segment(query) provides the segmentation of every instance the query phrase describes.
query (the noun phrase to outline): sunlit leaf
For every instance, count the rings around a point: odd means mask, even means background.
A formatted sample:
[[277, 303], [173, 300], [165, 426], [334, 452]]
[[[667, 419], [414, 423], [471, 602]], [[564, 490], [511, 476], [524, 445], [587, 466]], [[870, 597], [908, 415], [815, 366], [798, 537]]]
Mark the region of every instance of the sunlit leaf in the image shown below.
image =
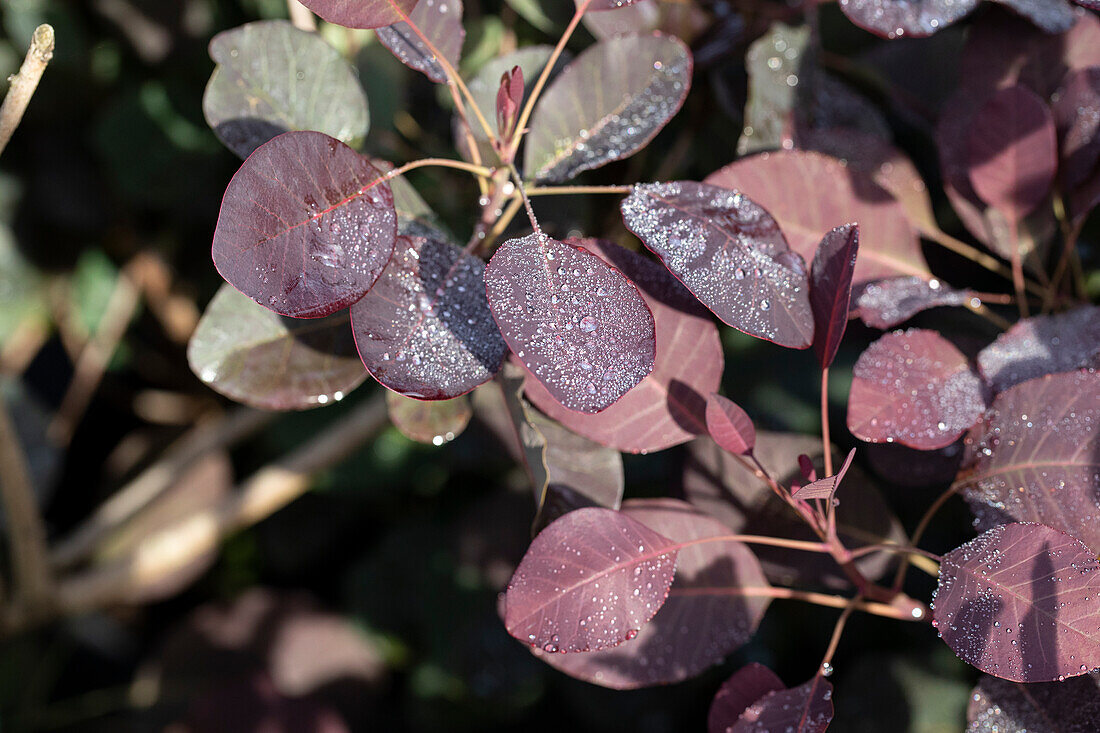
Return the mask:
[[751, 704], [771, 692], [785, 689], [781, 680], [769, 669], [763, 665], [755, 662], [742, 667], [723, 683], [713, 700], [708, 714], [708, 733], [728, 733], [729, 728]]
[[746, 333], [792, 348], [807, 348], [813, 339], [813, 319], [809, 304], [806, 267], [802, 257], [790, 250], [778, 225], [764, 208], [740, 193], [705, 184], [685, 181], [671, 183], [639, 184], [621, 205], [624, 222], [710, 310], [726, 323]]
[[549, 653], [591, 651], [613, 647], [635, 637], [663, 604], [673, 577], [677, 554], [676, 543], [624, 514], [603, 508], [583, 508], [564, 515], [536, 536], [515, 573], [506, 593], [505, 624], [511, 636]]
[[431, 445], [440, 446], [453, 440], [464, 431], [472, 416], [469, 398], [464, 395], [453, 399], [426, 401], [409, 398], [392, 391], [386, 391], [386, 402], [390, 420], [403, 435], [413, 441]]
[[834, 715], [832, 699], [833, 685], [819, 675], [799, 687], [769, 692], [748, 706], [736, 721], [732, 722], [728, 730], [732, 733], [770, 733], [774, 731], [788, 731], [792, 733], [822, 733], [826, 730]]
[[673, 37], [658, 35], [615, 37], [591, 46], [566, 68], [547, 89], [536, 105], [526, 140], [524, 171], [527, 177], [540, 181], [562, 182], [580, 173], [629, 156], [646, 145], [679, 109], [690, 87], [692, 68], [691, 54], [684, 43]]
[[298, 0], [304, 5], [326, 21], [351, 28], [377, 28], [393, 24], [401, 20], [411, 12], [418, 0]]
[[977, 421], [985, 407], [981, 381], [965, 356], [950, 342], [934, 331], [917, 329], [886, 334], [865, 350], [856, 363], [848, 404], [847, 426], [857, 438], [870, 442], [897, 442], [910, 447], [927, 450], [945, 447], [955, 441]]
[[[433, 82], [446, 83], [447, 75], [437, 56], [442, 56], [453, 68], [457, 68], [465, 36], [465, 30], [462, 23], [463, 11], [462, 0], [418, 0], [409, 15], [409, 22], [403, 21], [377, 29], [376, 34], [380, 42], [385, 46], [403, 63], [415, 70], [423, 73]], [[428, 39], [430, 46], [413, 29], [414, 25]]]
[[508, 350], [491, 315], [484, 293], [484, 262], [450, 243], [434, 236], [399, 236], [393, 257], [371, 291], [351, 307], [351, 322], [358, 351], [370, 374], [388, 388], [409, 397], [434, 400], [458, 397], [491, 378], [499, 369]]
[[1030, 731], [1052, 730], [1062, 733], [1085, 733], [1093, 728], [1100, 719], [1100, 677], [1093, 674], [1058, 682], [1023, 684], [984, 674], [972, 692], [967, 712], [968, 726], [965, 733], [1026, 733]]
[[756, 432], [752, 421], [742, 408], [732, 401], [717, 394], [712, 394], [707, 398], [706, 416], [707, 428], [711, 438], [725, 450], [733, 454], [744, 455], [751, 453], [755, 444]]
[[978, 0], [840, 0], [840, 8], [855, 24], [878, 35], [892, 39], [904, 36], [915, 37], [926, 37], [956, 22], [969, 13], [978, 5]]
[[211, 300], [188, 345], [188, 361], [192, 370], [204, 383], [227, 397], [258, 408], [275, 410], [304, 409], [340, 400], [368, 376], [357, 354], [346, 314], [338, 314], [322, 319], [299, 320], [276, 315], [225, 283]]
[[569, 409], [591, 413], [606, 409], [653, 371], [655, 353], [654, 318], [634, 285], [618, 271], [584, 249], [562, 243], [540, 233], [507, 241], [495, 252], [486, 269], [485, 279], [490, 308], [507, 344], [557, 401]]
[[312, 130], [325, 133], [346, 143], [355, 144], [366, 136], [370, 121], [366, 97], [353, 70], [340, 54], [318, 35], [300, 30], [285, 21], [261, 21], [219, 33], [210, 43], [210, 55], [217, 64], [203, 97], [203, 109], [207, 122], [226, 146], [243, 158], [276, 135], [293, 130]]
[[392, 254], [396, 229], [396, 218], [390, 189], [367, 159], [333, 138], [317, 132], [288, 132], [273, 139], [256, 150], [233, 176], [223, 199], [212, 248], [214, 263], [223, 277], [238, 290], [279, 314], [302, 318], [327, 316], [358, 301], [373, 285]]
[[854, 310], [864, 324], [873, 328], [886, 329], [894, 327], [908, 320], [919, 312], [935, 307], [964, 305], [974, 297], [970, 291], [957, 290], [946, 285], [937, 279], [926, 280], [922, 278], [909, 276], [892, 278], [866, 283], [857, 290], [854, 300]]
[[941, 563], [939, 585], [935, 595], [934, 620], [941, 637], [962, 659], [990, 675], [1017, 682], [1049, 682], [1079, 675], [1100, 666], [1100, 606], [1095, 602], [1100, 589], [1100, 569], [1095, 554], [1082, 542], [1058, 530], [1040, 524], [1020, 523], [997, 526], [944, 556]]
[[852, 285], [852, 279], [856, 264], [859, 245], [859, 224], [848, 224], [833, 229], [824, 236], [813, 259], [810, 278], [810, 300], [814, 321], [814, 334], [813, 347], [822, 368], [828, 368], [833, 362], [847, 326]]
[[977, 361], [981, 374], [996, 394], [1010, 387], [1043, 375], [1075, 370], [1084, 367], [1100, 367], [1100, 306], [1082, 306], [1062, 314], [1046, 316], [1036, 316], [1019, 321], [978, 354]]

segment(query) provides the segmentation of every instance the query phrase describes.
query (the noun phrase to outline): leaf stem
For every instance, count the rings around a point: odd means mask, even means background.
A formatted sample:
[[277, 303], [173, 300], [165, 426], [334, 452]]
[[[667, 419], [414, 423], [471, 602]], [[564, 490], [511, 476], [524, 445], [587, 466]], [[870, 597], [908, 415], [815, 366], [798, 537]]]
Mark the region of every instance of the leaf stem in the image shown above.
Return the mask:
[[821, 411], [822, 434], [825, 475], [832, 476], [833, 472], [828, 405], [828, 388], [829, 366], [824, 366], [821, 371], [821, 403], [820, 407]]
[[20, 122], [30, 101], [53, 54], [55, 42], [54, 28], [47, 24], [42, 24], [37, 27], [33, 34], [31, 43], [20, 69], [10, 80], [10, 87], [0, 108], [0, 153], [2, 153]]
[[1026, 297], [1021, 254], [1019, 248], [1019, 221], [1014, 217], [1009, 228], [1011, 262], [1013, 281], [1019, 313], [1022, 318], [1029, 317], [1029, 309]]
[[385, 173], [378, 179], [364, 188], [369, 188], [380, 181], [386, 181], [399, 176], [411, 170], [423, 167], [443, 167], [466, 171], [481, 178], [491, 178], [494, 173], [494, 169], [480, 165], [452, 159], [440, 158], [424, 158], [404, 164]]
[[761, 597], [800, 601], [826, 607], [843, 609], [854, 604], [854, 610], [898, 620], [916, 621], [923, 620], [890, 604], [867, 601], [861, 598], [852, 598], [778, 586], [755, 586], [757, 587], [713, 588], [679, 588], [673, 587], [670, 591], [669, 596], [687, 596], [698, 594], [719, 595], [733, 597]]
[[541, 229], [536, 218], [531, 205], [521, 177], [513, 162], [509, 162], [508, 167], [514, 178], [517, 191], [521, 198], [533, 229], [537, 233], [541, 233]]
[[1058, 290], [1083, 227], [1085, 221], [1083, 217], [1079, 222], [1063, 230], [1064, 247], [1051, 278], [1051, 286], [1047, 291], [1042, 304], [1042, 310], [1045, 314], [1050, 311], [1057, 296]]
[[594, 185], [592, 186], [563, 186], [541, 187], [531, 187], [526, 190], [528, 196], [563, 195], [588, 194], [630, 194], [634, 186], [626, 185], [610, 185], [604, 186]]
[[856, 608], [858, 604], [863, 600], [859, 595], [851, 599], [840, 615], [835, 624], [833, 632], [819, 668], [819, 675], [824, 676], [831, 674], [831, 661], [837, 649], [846, 624], [852, 613]]
[[[940, 495], [925, 512], [910, 538], [911, 545], [916, 546], [933, 517], [946, 502], [950, 498], [958, 491], [958, 484], [954, 483]], [[899, 591], [904, 581], [909, 563], [909, 556], [903, 556], [892, 586], [894, 591]]]

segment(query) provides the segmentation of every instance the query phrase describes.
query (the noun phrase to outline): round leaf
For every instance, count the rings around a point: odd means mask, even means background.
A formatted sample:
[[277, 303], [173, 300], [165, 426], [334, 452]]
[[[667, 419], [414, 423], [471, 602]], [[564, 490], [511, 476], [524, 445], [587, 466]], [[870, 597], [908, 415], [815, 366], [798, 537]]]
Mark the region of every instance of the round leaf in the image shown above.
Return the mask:
[[751, 704], [771, 692], [785, 689], [783, 683], [770, 669], [759, 663], [751, 663], [741, 668], [722, 684], [711, 705], [708, 717], [708, 733], [727, 733], [730, 727]]
[[1100, 717], [1100, 676], [1094, 674], [1075, 678], [1061, 682], [1022, 684], [984, 675], [973, 690], [967, 712], [968, 726], [965, 733], [1024, 733], [1047, 730], [1063, 733], [1086, 733], [1094, 728]]
[[1036, 377], [1088, 367], [1100, 367], [1100, 307], [1083, 306], [1066, 313], [1048, 316], [1037, 316], [1019, 321], [978, 354], [977, 361], [981, 374], [996, 393]]
[[946, 285], [937, 279], [926, 280], [918, 277], [897, 277], [867, 283], [861, 287], [856, 295], [854, 309], [864, 324], [873, 328], [886, 329], [897, 326], [923, 310], [943, 306], [962, 306], [974, 297], [969, 291], [960, 291]]
[[840, 0], [840, 9], [855, 24], [878, 35], [892, 39], [904, 36], [913, 37], [926, 37], [956, 22], [969, 13], [978, 5], [978, 0]]
[[771, 733], [775, 731], [785, 731], [791, 733], [824, 733], [833, 717], [832, 684], [819, 675], [797, 688], [769, 692], [749, 706], [729, 729], [730, 733]]
[[386, 391], [386, 402], [389, 416], [392, 423], [405, 437], [417, 442], [431, 445], [440, 446], [453, 440], [464, 431], [472, 416], [472, 411], [468, 397], [464, 396], [448, 400], [423, 401], [405, 397], [395, 392]]
[[298, 0], [305, 6], [326, 21], [351, 28], [377, 28], [393, 24], [406, 18], [417, 3], [417, 0]]
[[453, 68], [457, 68], [465, 36], [465, 30], [462, 23], [463, 8], [461, 0], [419, 0], [409, 14], [409, 22], [402, 21], [379, 29], [375, 32], [380, 41], [403, 63], [413, 69], [423, 73], [434, 82], [444, 84], [447, 80], [447, 75], [437, 56], [419, 35], [413, 30], [413, 26], [419, 29], [435, 49]]

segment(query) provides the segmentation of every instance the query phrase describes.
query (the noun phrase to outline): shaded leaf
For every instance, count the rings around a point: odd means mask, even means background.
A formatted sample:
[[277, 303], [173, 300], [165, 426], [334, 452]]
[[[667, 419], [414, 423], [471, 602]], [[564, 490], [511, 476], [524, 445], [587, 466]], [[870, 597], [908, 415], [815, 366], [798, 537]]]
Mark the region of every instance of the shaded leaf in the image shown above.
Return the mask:
[[626, 515], [607, 509], [589, 507], [570, 512], [550, 525], [535, 538], [515, 573], [506, 593], [505, 624], [511, 636], [549, 653], [593, 651], [615, 646], [634, 637], [665, 601], [676, 564], [677, 544]]
[[424, 401], [405, 397], [395, 392], [387, 391], [385, 396], [389, 416], [392, 423], [405, 437], [417, 442], [431, 445], [440, 446], [453, 440], [464, 431], [472, 416], [472, 411], [469, 399], [466, 395], [446, 400]]
[[[462, 24], [463, 8], [462, 0], [418, 0], [409, 14], [409, 22], [403, 21], [377, 29], [376, 34], [380, 42], [385, 46], [403, 63], [411, 68], [424, 74], [432, 81], [438, 83], [447, 83], [447, 75], [437, 56], [442, 56], [453, 68], [457, 68], [465, 36], [465, 29]], [[415, 25], [429, 42], [430, 46], [413, 29]]]
[[867, 442], [896, 442], [926, 451], [950, 445], [972, 426], [982, 414], [985, 404], [981, 382], [964, 355], [951, 343], [934, 331], [919, 329], [887, 333], [865, 350], [856, 363], [848, 404], [847, 426], [855, 436]]
[[329, 315], [356, 302], [371, 288], [392, 254], [397, 223], [390, 189], [367, 159], [333, 138], [317, 132], [289, 132], [270, 140], [252, 154], [232, 178], [222, 202], [212, 248], [214, 262], [220, 274], [237, 289], [277, 313], [299, 318], [314, 318]]
[[624, 222], [685, 286], [724, 322], [746, 333], [792, 348], [807, 348], [813, 340], [813, 321], [807, 292], [806, 267], [801, 257], [789, 248], [778, 225], [764, 208], [740, 193], [705, 184], [687, 181], [636, 185], [621, 205]]
[[831, 502], [834, 496], [850, 466], [856, 451], [854, 447], [849, 453], [840, 469], [835, 475], [816, 480], [795, 490], [793, 494], [796, 498], [804, 500], [819, 499]]
[[[896, 199], [870, 179], [868, 175], [842, 165], [839, 161], [817, 153], [797, 151], [784, 151], [761, 154], [734, 162], [707, 177], [705, 182], [740, 191], [765, 208], [778, 222], [793, 250], [807, 260], [811, 260], [823, 233], [847, 222], [858, 222], [860, 227], [860, 255], [853, 280], [854, 284], [899, 275], [927, 276], [928, 272], [916, 233], [907, 222], [904, 211]], [[814, 206], [806, 206], [807, 200], [816, 202]]]
[[[809, 26], [794, 28], [777, 22], [762, 36], [750, 45], [745, 60], [748, 77], [748, 90], [744, 113], [744, 127], [737, 146], [738, 155], [745, 155], [766, 150], [772, 150], [793, 145], [794, 127], [793, 114], [799, 100], [799, 72], [802, 68], [810, 37]], [[795, 85], [787, 83], [793, 77]]]
[[705, 396], [718, 389], [724, 364], [719, 334], [708, 313], [691, 294], [662, 265], [610, 242], [589, 239], [567, 241], [585, 248], [617, 267], [635, 284], [654, 317], [656, 341], [656, 355], [653, 371], [615, 404], [595, 415], [578, 413], [562, 407], [536, 379], [528, 378], [526, 385], [526, 395], [540, 410], [575, 432], [603, 444], [626, 452], [645, 453], [664, 449], [706, 432], [705, 415]]
[[[755, 631], [770, 601], [767, 596], [751, 596], [754, 589], [768, 590], [768, 584], [753, 553], [743, 543], [715, 541], [682, 548], [677, 559], [675, 575], [667, 600], [650, 622], [641, 628], [637, 636], [614, 648], [585, 654], [536, 654], [552, 666], [576, 678], [615, 689], [627, 689], [679, 682], [701, 673], [747, 642]], [[625, 502], [622, 513], [678, 543], [709, 537], [720, 537], [730, 532], [723, 524], [676, 499], [639, 499]]]
[[936, 279], [927, 280], [912, 276], [885, 279], [864, 284], [856, 292], [854, 310], [866, 326], [885, 330], [901, 324], [920, 312], [931, 308], [945, 306], [961, 306], [975, 298], [970, 291], [956, 290]]
[[1100, 10], [1100, 0], [1074, 0], [1077, 4], [1083, 7], [1094, 10]]
[[357, 354], [346, 314], [338, 314], [322, 319], [300, 320], [280, 316], [260, 306], [225, 283], [210, 302], [188, 344], [188, 361], [191, 369], [204, 383], [225, 396], [253, 407], [275, 410], [303, 409], [341, 400], [368, 376]]
[[674, 37], [658, 35], [615, 37], [591, 46], [566, 68], [546, 90], [537, 103], [526, 139], [524, 171], [527, 177], [539, 181], [559, 182], [567, 180], [582, 172], [628, 156], [645, 146], [679, 109], [690, 87], [692, 68], [691, 54], [685, 45]]
[[366, 97], [353, 70], [340, 54], [318, 35], [300, 30], [285, 21], [262, 21], [247, 24], [218, 34], [211, 41], [209, 51], [217, 66], [207, 86], [203, 99], [203, 112], [208, 123], [225, 145], [242, 158], [246, 158], [258, 147], [277, 135], [291, 130], [312, 130], [325, 133], [348, 144], [355, 144], [366, 136], [370, 119]]
[[814, 350], [823, 369], [828, 368], [833, 362], [847, 326], [852, 285], [852, 279], [856, 264], [859, 245], [859, 224], [848, 224], [833, 229], [824, 236], [817, 250], [811, 267], [810, 284], [810, 300], [814, 321]]
[[1062, 314], [1030, 317], [1019, 321], [978, 354], [977, 361], [980, 372], [996, 394], [1012, 386], [1043, 375], [1069, 371], [1084, 367], [1100, 367], [1100, 306], [1083, 306]]
[[600, 41], [616, 36], [659, 31], [673, 35], [687, 42], [707, 30], [710, 20], [707, 14], [692, 0], [638, 0], [614, 13], [586, 13], [582, 20], [587, 29]]
[[771, 692], [785, 689], [781, 680], [769, 669], [763, 665], [755, 662], [742, 667], [723, 683], [713, 700], [708, 714], [708, 733], [726, 733], [748, 706]]
[[796, 688], [769, 692], [746, 708], [729, 730], [733, 733], [770, 733], [781, 730], [793, 733], [821, 733], [826, 730], [833, 717], [832, 684], [819, 675]]
[[400, 21], [409, 14], [417, 3], [417, 0], [298, 0], [305, 6], [326, 21], [351, 28], [379, 28]]
[[1052, 34], [1061, 33], [1070, 29], [1075, 23], [1078, 17], [1077, 13], [1069, 0], [992, 0], [1006, 6], [1029, 20], [1045, 32]]
[[945, 485], [955, 479], [964, 456], [963, 441], [959, 440], [946, 447], [932, 451], [918, 450], [896, 443], [866, 444], [862, 450], [869, 463], [878, 476], [899, 486], [920, 488], [937, 485]]
[[840, 0], [840, 9], [855, 24], [880, 36], [892, 39], [906, 36], [919, 38], [929, 36], [956, 22], [972, 11], [978, 4], [978, 0]]
[[968, 726], [965, 733], [1020, 733], [1048, 730], [1064, 733], [1089, 733], [1100, 719], [1100, 679], [1094, 673], [1059, 682], [1024, 684], [984, 675], [973, 690], [967, 712]]
[[399, 236], [393, 257], [372, 290], [351, 308], [351, 326], [360, 356], [370, 373], [386, 387], [406, 396], [421, 399], [449, 399], [465, 393], [491, 378], [500, 368], [508, 350], [493, 319], [484, 294], [484, 262], [433, 234], [429, 236]]
[[1100, 163], [1100, 66], [1070, 70], [1053, 98], [1052, 110], [1060, 142], [1061, 164], [1059, 174], [1065, 186], [1071, 190], [1087, 181]]
[[934, 606], [934, 623], [945, 642], [964, 660], [990, 675], [1018, 682], [1047, 682], [1080, 675], [1100, 665], [1100, 606], [1095, 602], [1100, 589], [1100, 568], [1094, 553], [1079, 540], [1042, 524], [1016, 523], [996, 527], [943, 556]]
[[1100, 440], [1097, 436], [1097, 426], [1100, 422], [1100, 374], [1082, 371], [1043, 377], [1014, 386], [997, 396], [983, 420], [967, 435], [967, 459], [955, 485], [971, 505], [983, 528], [1010, 521], [1036, 521], [1072, 534], [1100, 554]]
[[732, 401], [717, 394], [712, 394], [707, 398], [706, 415], [707, 428], [710, 436], [720, 447], [733, 454], [746, 455], [751, 453], [755, 444], [756, 431], [752, 421], [742, 408]]
[[635, 286], [619, 272], [586, 250], [559, 242], [539, 233], [505, 242], [490, 259], [485, 275], [489, 306], [507, 344], [563, 407], [582, 412], [598, 412], [610, 406], [652, 371], [655, 354], [654, 319]]

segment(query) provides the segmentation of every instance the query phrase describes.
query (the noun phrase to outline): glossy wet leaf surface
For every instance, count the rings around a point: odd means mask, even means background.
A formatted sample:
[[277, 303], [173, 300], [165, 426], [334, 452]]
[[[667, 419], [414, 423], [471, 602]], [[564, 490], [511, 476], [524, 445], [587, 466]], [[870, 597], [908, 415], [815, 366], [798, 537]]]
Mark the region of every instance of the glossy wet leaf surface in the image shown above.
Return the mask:
[[656, 355], [653, 371], [614, 405], [595, 415], [582, 414], [567, 409], [557, 402], [536, 379], [527, 378], [526, 395], [540, 410], [574, 431], [600, 443], [626, 452], [643, 453], [661, 450], [686, 441], [706, 431], [704, 411], [706, 396], [718, 389], [724, 362], [718, 331], [709, 314], [692, 294], [658, 263], [605, 240], [568, 240], [584, 247], [619, 269], [637, 286], [655, 321]]
[[615, 646], [635, 637], [665, 602], [676, 564], [676, 543], [622, 513], [600, 508], [584, 508], [566, 514], [541, 532], [532, 543], [510, 582], [505, 601], [505, 624], [510, 634], [521, 641], [549, 653], [595, 651]]
[[500, 368], [508, 349], [493, 319], [484, 293], [484, 262], [434, 234], [430, 236], [399, 236], [393, 257], [372, 290], [351, 308], [351, 322], [358, 351], [371, 374], [388, 388], [405, 395], [422, 399], [448, 399], [461, 395], [491, 378]]
[[559, 75], [540, 98], [530, 122], [524, 161], [524, 176], [538, 181], [563, 182], [582, 172], [628, 156], [645, 146], [679, 109], [690, 87], [692, 70], [691, 53], [677, 38], [655, 34], [618, 37], [597, 43], [586, 50]]
[[781, 680], [766, 666], [753, 662], [741, 668], [722, 684], [711, 705], [708, 717], [708, 733], [726, 733], [747, 707], [771, 692], [786, 689]]
[[952, 443], [973, 425], [985, 409], [982, 384], [966, 357], [951, 343], [934, 331], [918, 329], [886, 334], [865, 350], [856, 363], [848, 404], [847, 426], [861, 440], [875, 443], [892, 442], [924, 450], [942, 448]]
[[859, 288], [854, 297], [854, 310], [865, 325], [884, 330], [900, 325], [922, 311], [935, 307], [950, 306], [963, 306], [974, 297], [970, 292], [953, 288], [934, 278], [927, 280], [923, 278], [909, 276], [881, 280], [867, 283]]
[[730, 729], [730, 733], [771, 733], [775, 731], [789, 731], [793, 733], [824, 733], [834, 715], [832, 699], [833, 685], [822, 677], [817, 676], [807, 682], [794, 688], [769, 692], [747, 707]]
[[377, 28], [389, 25], [402, 20], [402, 16], [411, 12], [418, 0], [300, 0], [302, 4], [311, 10], [323, 19], [333, 23], [351, 28]]
[[463, 9], [462, 0], [418, 0], [409, 15], [410, 22], [429, 40], [431, 47], [413, 29], [409, 22], [402, 21], [376, 30], [377, 39], [403, 63], [415, 70], [425, 74], [432, 82], [443, 83], [447, 81], [446, 73], [435, 51], [448, 62], [452, 68], [457, 68], [465, 36], [465, 30], [462, 23]]
[[710, 185], [684, 181], [669, 183], [639, 184], [621, 205], [624, 222], [702, 302], [723, 321], [741, 331], [792, 348], [807, 348], [813, 340], [813, 319], [809, 306], [806, 265], [801, 256], [791, 251], [777, 223], [765, 209], [741, 193]]
[[654, 366], [655, 348], [654, 319], [636, 287], [620, 272], [587, 251], [536, 233], [504, 242], [487, 265], [485, 280], [490, 308], [506, 342], [550, 394], [566, 408], [591, 414], [606, 409], [649, 375]]
[[[747, 642], [757, 627], [771, 599], [751, 596], [752, 588], [769, 588], [759, 563], [747, 546], [737, 542], [712, 542], [683, 548], [678, 555], [675, 577], [667, 599], [654, 618], [633, 638], [612, 649], [578, 655], [538, 654], [542, 659], [571, 676], [606, 687], [626, 689], [676, 683], [704, 671]], [[676, 499], [636, 499], [624, 503], [622, 513], [678, 543], [729, 534], [729, 530], [721, 523]]]
[[1040, 524], [1020, 523], [997, 526], [944, 556], [934, 603], [934, 620], [943, 640], [964, 660], [990, 675], [1017, 682], [1048, 682], [1081, 675], [1100, 665], [1100, 605], [1095, 601], [1100, 590], [1100, 567], [1093, 552], [1078, 540], [1058, 530]]
[[1053, 730], [1059, 733], [1090, 733], [1100, 718], [1100, 680], [1095, 673], [1059, 682], [1025, 684], [983, 675], [972, 693], [967, 712], [968, 726], [965, 733], [1025, 733], [1029, 731]]
[[733, 454], [746, 455], [752, 452], [756, 438], [756, 431], [751, 419], [743, 409], [731, 400], [716, 394], [712, 394], [708, 397], [706, 412], [707, 429], [710, 436], [720, 447]]
[[1022, 383], [999, 394], [980, 424], [976, 425], [967, 438], [967, 462], [956, 483], [984, 528], [1010, 521], [1040, 522], [1072, 534], [1100, 554], [1100, 402], [1100, 374], [1083, 371], [1048, 376]]
[[188, 361], [192, 370], [204, 383], [227, 397], [258, 408], [275, 410], [304, 409], [340, 400], [368, 376], [357, 355], [346, 313], [322, 319], [299, 320], [276, 315], [225, 283], [211, 301], [188, 344]]
[[859, 246], [859, 224], [848, 224], [834, 229], [824, 236], [812, 261], [810, 280], [810, 301], [815, 325], [813, 346], [819, 362], [823, 368], [828, 368], [833, 362], [847, 326], [854, 270], [856, 265]]
[[428, 401], [409, 398], [392, 391], [386, 391], [386, 402], [388, 413], [391, 421], [401, 434], [413, 441], [429, 445], [440, 446], [453, 440], [464, 431], [472, 416], [472, 411], [469, 400], [465, 395], [453, 399]]
[[351, 145], [366, 137], [370, 119], [366, 97], [353, 70], [340, 54], [318, 35], [300, 30], [283, 21], [260, 21], [217, 34], [210, 43], [210, 55], [217, 65], [203, 97], [203, 111], [209, 125], [226, 146], [243, 158], [276, 135], [293, 130], [312, 130], [325, 133]]
[[853, 281], [857, 285], [867, 281], [901, 275], [927, 276], [928, 272], [915, 231], [907, 221], [905, 211], [894, 197], [873, 181], [869, 175], [827, 156], [812, 152], [782, 151], [761, 154], [737, 161], [707, 176], [706, 182], [741, 192], [766, 209], [777, 221], [792, 249], [810, 262], [823, 235], [835, 227], [854, 222], [860, 225], [860, 254]]
[[978, 354], [977, 361], [982, 375], [996, 393], [1015, 385], [1043, 375], [1075, 370], [1079, 368], [1100, 366], [1100, 307], [1083, 306], [1062, 314], [1046, 316], [1036, 316], [1019, 321]]
[[891, 39], [903, 37], [927, 37], [958, 21], [978, 6], [978, 0], [840, 0], [841, 11], [855, 24], [878, 35]]
[[358, 301], [375, 282], [392, 254], [397, 223], [390, 189], [367, 159], [334, 138], [315, 132], [289, 132], [264, 144], [244, 162], [227, 187], [220, 211], [212, 248], [214, 262], [220, 274], [238, 290], [279, 314], [300, 318], [315, 318], [331, 314]]

